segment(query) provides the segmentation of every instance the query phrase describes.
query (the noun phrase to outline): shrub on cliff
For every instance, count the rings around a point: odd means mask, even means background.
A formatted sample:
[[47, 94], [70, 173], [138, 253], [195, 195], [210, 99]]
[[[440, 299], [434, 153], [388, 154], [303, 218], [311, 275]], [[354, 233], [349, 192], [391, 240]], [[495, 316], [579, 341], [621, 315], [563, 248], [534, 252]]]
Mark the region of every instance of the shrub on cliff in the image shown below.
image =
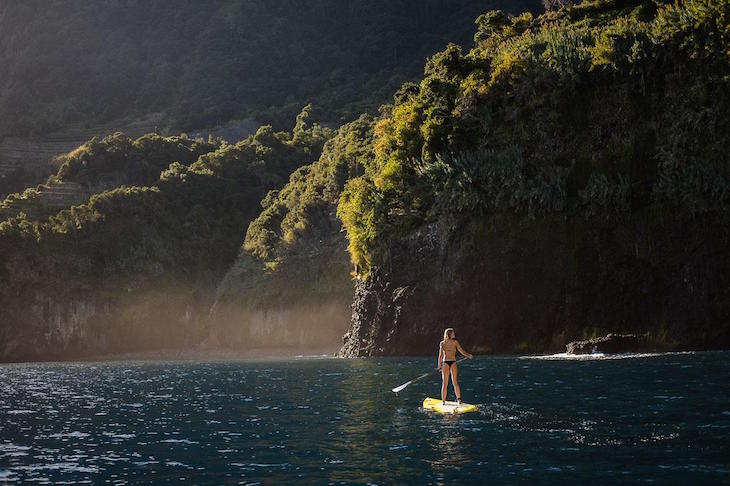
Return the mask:
[[445, 156], [437, 155], [433, 162], [423, 161], [414, 167], [418, 177], [422, 179], [422, 183], [434, 195], [429, 210], [433, 216], [465, 214], [479, 216], [483, 216], [506, 212], [520, 212], [533, 217], [546, 213], [564, 211], [566, 202], [565, 185], [565, 170], [544, 171], [529, 173], [520, 153], [513, 150], [500, 152], [486, 151], [466, 153], [456, 156]]
[[[282, 256], [288, 247], [292, 245], [315, 223], [327, 218], [326, 214], [337, 202], [346, 181], [363, 173], [365, 164], [372, 156], [372, 135], [373, 119], [366, 114], [358, 119], [341, 127], [333, 138], [327, 141], [317, 162], [300, 168], [290, 175], [288, 184], [280, 190], [271, 191], [261, 202], [263, 211], [248, 227], [244, 244], [244, 249], [257, 257], [266, 261], [272, 261]], [[297, 128], [293, 139], [297, 140]]]

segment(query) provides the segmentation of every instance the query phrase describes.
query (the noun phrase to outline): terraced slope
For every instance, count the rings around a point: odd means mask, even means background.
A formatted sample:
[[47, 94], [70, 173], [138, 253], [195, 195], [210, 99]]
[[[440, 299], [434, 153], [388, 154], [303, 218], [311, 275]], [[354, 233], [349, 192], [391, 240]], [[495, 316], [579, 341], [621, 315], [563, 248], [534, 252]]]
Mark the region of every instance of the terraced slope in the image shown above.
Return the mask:
[[5, 219], [25, 213], [26, 217], [33, 219], [41, 219], [52, 215], [63, 209], [88, 201], [94, 192], [75, 182], [60, 182], [47, 185], [40, 185], [36, 188], [31, 188], [18, 195], [11, 195], [0, 203], [0, 218]]
[[[90, 128], [78, 127], [68, 128], [44, 137], [27, 139], [12, 137], [5, 138], [0, 144], [0, 198], [4, 198], [9, 194], [22, 191], [26, 188], [42, 183], [48, 176], [56, 172], [57, 168], [55, 161], [57, 155], [71, 151], [93, 137], [103, 137], [120, 131], [119, 126], [110, 124]], [[134, 120], [121, 127], [122, 131], [134, 137], [157, 130], [156, 122], [161, 119], [157, 113], [140, 120]]]

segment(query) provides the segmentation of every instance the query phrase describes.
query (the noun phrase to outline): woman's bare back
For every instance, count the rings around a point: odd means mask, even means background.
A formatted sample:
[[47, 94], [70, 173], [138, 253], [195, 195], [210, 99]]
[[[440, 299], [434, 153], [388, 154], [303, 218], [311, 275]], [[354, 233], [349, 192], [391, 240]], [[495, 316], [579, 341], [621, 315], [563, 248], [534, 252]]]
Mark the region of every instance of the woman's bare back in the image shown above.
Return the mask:
[[459, 345], [457, 340], [453, 339], [448, 339], [441, 342], [441, 346], [443, 350], [444, 355], [443, 361], [456, 361], [456, 352]]

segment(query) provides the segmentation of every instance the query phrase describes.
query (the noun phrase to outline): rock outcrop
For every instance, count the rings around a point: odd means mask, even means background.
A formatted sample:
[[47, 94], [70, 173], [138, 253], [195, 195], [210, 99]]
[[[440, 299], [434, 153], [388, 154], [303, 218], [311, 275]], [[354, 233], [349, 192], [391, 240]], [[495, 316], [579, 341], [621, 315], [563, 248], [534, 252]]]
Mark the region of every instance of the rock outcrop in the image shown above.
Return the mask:
[[645, 336], [638, 336], [634, 334], [608, 334], [608, 335], [591, 339], [571, 342], [566, 345], [566, 353], [575, 355], [586, 354], [595, 354], [599, 353], [604, 354], [637, 353], [654, 351], [657, 349], [649, 343]]
[[25, 361], [41, 361], [79, 359], [91, 356], [155, 349], [188, 349], [198, 344], [202, 338], [200, 325], [211, 302], [194, 304], [195, 299], [190, 296], [167, 291], [156, 293], [151, 291], [143, 295], [136, 293], [127, 296], [120, 292], [112, 293], [74, 288], [72, 293], [49, 286], [44, 286], [16, 298], [12, 305], [4, 307], [3, 314], [7, 321], [0, 323], [0, 360], [4, 362]]

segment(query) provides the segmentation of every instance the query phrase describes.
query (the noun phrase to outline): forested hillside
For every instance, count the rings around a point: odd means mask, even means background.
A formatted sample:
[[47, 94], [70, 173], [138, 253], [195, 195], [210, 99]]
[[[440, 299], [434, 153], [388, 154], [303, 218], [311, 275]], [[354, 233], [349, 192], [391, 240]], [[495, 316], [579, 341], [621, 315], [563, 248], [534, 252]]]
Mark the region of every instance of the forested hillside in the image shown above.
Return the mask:
[[607, 331], [650, 332], [661, 346], [729, 346], [730, 296], [726, 271], [729, 256], [730, 162], [726, 149], [730, 132], [730, 7], [727, 0], [691, 0], [675, 3], [621, 0], [585, 1], [536, 18], [528, 13], [512, 17], [496, 11], [479, 17], [474, 50], [452, 45], [429, 60], [422, 82], [403, 85], [394, 104], [375, 127], [375, 156], [368, 161], [364, 175], [347, 182], [337, 210], [347, 230], [351, 255], [366, 281], [356, 295], [353, 327], [345, 354], [384, 354], [420, 352], [427, 343], [436, 340], [445, 322], [463, 328], [479, 348], [500, 351], [558, 349], [566, 340]]
[[[245, 227], [260, 209], [259, 202], [269, 190], [281, 186], [293, 170], [317, 159], [325, 141], [333, 135], [330, 130], [309, 121], [306, 109], [299, 116], [293, 132], [274, 132], [270, 126], [261, 127], [256, 134], [236, 144], [152, 135], [133, 140], [122, 135], [91, 141], [63, 157], [59, 172], [45, 185], [8, 198], [1, 206], [6, 219], [0, 223], [0, 300], [3, 314], [0, 323], [0, 354], [6, 359], [44, 359], [137, 349], [186, 348], [207, 338], [204, 323], [220, 280], [237, 255]], [[49, 188], [72, 183], [83, 189], [101, 190], [82, 203], [65, 201], [66, 209], [60, 209], [43, 198]], [[109, 185], [136, 184], [108, 189]]]
[[[157, 112], [165, 114], [160, 124], [178, 130], [211, 127], [231, 119], [251, 117], [286, 129], [304, 104], [313, 102], [325, 120], [333, 122], [356, 118], [361, 112], [375, 110], [403, 80], [420, 74], [424, 58], [450, 41], [463, 42], [469, 39], [472, 21], [480, 13], [503, 4], [499, 1], [440, 0], [306, 1], [215, 0], [211, 1], [183, 0], [174, 2], [141, 0], [89, 2], [77, 0], [54, 1], [34, 0], [0, 2], [0, 66], [4, 66], [0, 86], [0, 137], [11, 134], [43, 134], [75, 122], [94, 123]], [[517, 11], [539, 5], [536, 1], [519, 0], [508, 7]]]
[[[0, 244], [2, 248], [2, 354], [5, 359], [49, 358], [138, 349], [185, 348], [210, 339], [208, 311], [223, 312], [226, 290], [215, 291], [242, 244], [248, 223], [260, 210], [259, 203], [269, 190], [281, 187], [298, 167], [315, 161], [332, 132], [314, 122], [315, 118], [331, 125], [375, 110], [404, 79], [420, 76], [424, 58], [451, 40], [467, 41], [475, 15], [504, 2], [479, 3], [455, 0], [376, 2], [266, 2], [252, 1], [176, 2], [105, 2], [92, 4], [70, 0], [58, 2], [8, 2], [0, 5], [0, 57], [5, 74], [0, 81], [0, 139], [6, 137], [0, 152], [13, 160], [0, 163], [0, 191], [11, 194], [0, 203]], [[212, 127], [245, 116], [292, 129], [288, 132], [265, 126], [240, 143], [165, 134], [175, 130]], [[115, 123], [138, 133], [141, 127], [156, 131], [135, 139], [120, 133], [94, 138], [54, 160], [53, 174], [45, 183], [19, 190], [42, 177], [48, 152], [96, 129], [112, 134]], [[340, 274], [319, 286], [325, 294], [349, 299], [352, 291], [342, 236], [335, 232]], [[276, 262], [269, 262], [249, 276], [249, 283], [267, 278]], [[513, 2], [506, 9], [540, 8], [537, 0]], [[336, 230], [339, 226], [331, 205], [325, 217]], [[346, 323], [337, 309], [337, 332], [341, 333]], [[325, 153], [340, 159], [338, 142]], [[337, 193], [347, 178], [357, 172], [338, 176]], [[257, 302], [273, 306], [261, 291]], [[291, 229], [300, 234], [304, 224], [299, 220]], [[332, 205], [334, 194], [326, 193], [326, 203]]]

